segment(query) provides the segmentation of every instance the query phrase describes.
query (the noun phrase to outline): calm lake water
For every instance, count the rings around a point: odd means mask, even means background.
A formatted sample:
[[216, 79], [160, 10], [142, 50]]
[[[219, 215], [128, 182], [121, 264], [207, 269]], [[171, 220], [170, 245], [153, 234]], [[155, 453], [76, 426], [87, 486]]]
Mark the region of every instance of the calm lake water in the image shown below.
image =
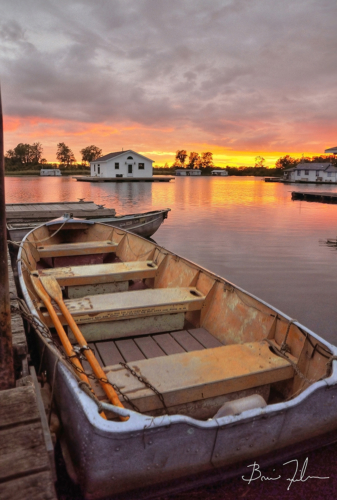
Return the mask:
[[191, 178], [177, 178], [169, 183], [80, 183], [70, 178], [8, 177], [6, 181], [6, 203], [69, 201], [85, 198], [115, 209], [119, 215], [170, 207], [169, 217], [154, 236], [157, 243], [215, 272], [268, 302], [302, 323], [331, 342], [337, 344], [336, 308], [337, 286], [337, 250], [326, 245], [321, 240], [337, 237], [337, 205], [291, 201], [291, 191], [297, 190], [337, 192], [337, 186], [287, 185], [280, 183], [265, 183], [260, 178], [246, 177], [213, 178], [209, 177]]

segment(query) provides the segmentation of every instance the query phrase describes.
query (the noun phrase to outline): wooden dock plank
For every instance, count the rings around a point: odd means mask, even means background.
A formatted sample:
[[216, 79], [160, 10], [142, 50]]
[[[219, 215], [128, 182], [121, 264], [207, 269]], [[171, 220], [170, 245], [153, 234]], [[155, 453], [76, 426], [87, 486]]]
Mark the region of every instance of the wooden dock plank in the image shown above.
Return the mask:
[[156, 357], [164, 356], [166, 355], [165, 353], [159, 346], [150, 336], [146, 337], [142, 337], [133, 339], [137, 345], [140, 349], [146, 358], [148, 359]]
[[166, 333], [167, 334], [163, 334], [153, 335], [153, 337], [152, 337], [155, 341], [167, 355], [182, 353], [186, 351], [183, 348], [170, 334]]
[[145, 357], [138, 347], [132, 339], [124, 339], [126, 340], [122, 340], [116, 341], [116, 344], [120, 352], [124, 358], [126, 362], [136, 361], [146, 359]]
[[0, 481], [9, 480], [13, 479], [18, 476], [34, 472], [41, 472], [49, 469], [49, 459], [45, 448], [42, 430], [40, 421], [0, 431]]
[[38, 500], [56, 500], [51, 473], [50, 471], [45, 471], [22, 477], [13, 479], [4, 483], [0, 483], [0, 496], [1, 500], [23, 500], [27, 499]]
[[[17, 313], [12, 313], [11, 316], [12, 340], [14, 355], [20, 357], [24, 357], [28, 354], [28, 349], [27, 342], [22, 319], [21, 315]], [[14, 298], [17, 296], [17, 292], [14, 277], [11, 261], [8, 249], [7, 250], [7, 255], [8, 269], [9, 281], [10, 303], [13, 306], [17, 307], [17, 300]]]
[[184, 330], [183, 331], [173, 332], [171, 334], [172, 336], [187, 352], [199, 350], [203, 350], [204, 346], [202, 345], [193, 337], [191, 335], [188, 331]]
[[15, 389], [5, 390], [0, 392], [0, 430], [7, 427], [12, 427], [21, 424], [37, 421], [39, 421], [40, 418], [36, 402], [35, 392], [33, 386], [23, 386]]
[[206, 330], [207, 329], [202, 328], [199, 328], [195, 329], [188, 329], [187, 331], [202, 345], [206, 348], [210, 348], [219, 347], [223, 345], [223, 344]]

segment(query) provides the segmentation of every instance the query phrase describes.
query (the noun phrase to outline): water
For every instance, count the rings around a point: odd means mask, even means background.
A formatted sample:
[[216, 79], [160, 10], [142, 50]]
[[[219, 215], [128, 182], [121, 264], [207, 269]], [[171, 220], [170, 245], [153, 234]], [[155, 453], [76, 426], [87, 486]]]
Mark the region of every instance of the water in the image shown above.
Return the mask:
[[132, 213], [170, 207], [171, 211], [168, 218], [154, 236], [157, 243], [213, 271], [261, 298], [302, 323], [331, 342], [337, 345], [336, 309], [337, 249], [328, 247], [319, 241], [337, 237], [337, 205], [291, 201], [291, 190], [326, 191], [337, 191], [337, 186], [287, 185], [280, 183], [265, 183], [260, 178], [246, 177], [213, 178], [209, 177], [191, 178], [177, 178], [169, 183], [80, 183], [70, 178], [8, 177], [6, 181], [6, 203], [33, 202], [72, 201], [82, 198], [116, 209], [118, 214]]

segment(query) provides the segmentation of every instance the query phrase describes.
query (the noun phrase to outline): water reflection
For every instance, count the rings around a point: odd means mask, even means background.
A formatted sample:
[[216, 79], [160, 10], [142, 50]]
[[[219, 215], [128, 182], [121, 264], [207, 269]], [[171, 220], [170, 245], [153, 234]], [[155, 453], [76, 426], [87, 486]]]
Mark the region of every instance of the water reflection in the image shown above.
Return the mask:
[[132, 213], [168, 207], [172, 209], [168, 218], [155, 235], [155, 240], [160, 244], [214, 271], [264, 299], [331, 341], [337, 343], [335, 303], [337, 278], [336, 251], [318, 242], [330, 238], [337, 238], [337, 205], [291, 201], [291, 190], [324, 191], [337, 191], [337, 186], [291, 185], [264, 182], [256, 178], [177, 178], [169, 183], [101, 183], [80, 183], [70, 178], [51, 178], [27, 177], [23, 178], [6, 178], [6, 203], [25, 202], [69, 201], [84, 198], [116, 209], [117, 213]]

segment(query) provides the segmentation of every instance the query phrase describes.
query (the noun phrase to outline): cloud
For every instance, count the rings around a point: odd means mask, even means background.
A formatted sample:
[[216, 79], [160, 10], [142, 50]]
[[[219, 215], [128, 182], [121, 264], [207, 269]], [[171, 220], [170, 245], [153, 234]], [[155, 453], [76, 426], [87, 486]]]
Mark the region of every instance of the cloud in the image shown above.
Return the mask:
[[[286, 0], [278, 3], [267, 0], [214, 0], [206, 3], [202, 0], [144, 0], [136, 2], [132, 0], [80, 0], [71, 2], [64, 0], [33, 0], [29, 2], [0, 0], [2, 15], [0, 23], [0, 38], [3, 48], [0, 57], [0, 66], [4, 111], [11, 119], [38, 117], [44, 122], [73, 122], [76, 131], [82, 122], [84, 130], [93, 123], [112, 128], [156, 129], [163, 151], [171, 140], [170, 151], [182, 147], [184, 142], [220, 145], [244, 151], [252, 148], [287, 151], [287, 147], [323, 147], [319, 127], [336, 134], [335, 108], [337, 103], [335, 51], [336, 41], [335, 21], [337, 8], [335, 0]], [[159, 146], [147, 144], [145, 150], [158, 150]]]

